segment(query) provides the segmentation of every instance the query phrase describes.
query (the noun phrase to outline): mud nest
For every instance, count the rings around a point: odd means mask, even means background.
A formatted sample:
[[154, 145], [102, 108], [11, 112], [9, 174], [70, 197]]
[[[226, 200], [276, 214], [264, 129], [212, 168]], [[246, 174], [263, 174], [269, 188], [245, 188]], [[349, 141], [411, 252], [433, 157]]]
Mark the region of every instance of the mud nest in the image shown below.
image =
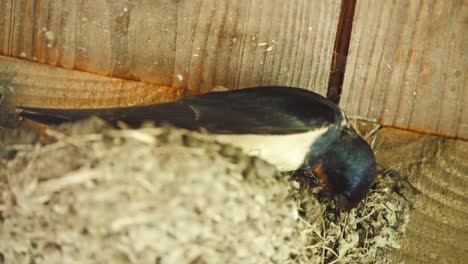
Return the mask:
[[46, 136], [24, 129], [0, 129], [0, 263], [332, 263], [336, 262], [385, 263], [388, 250], [397, 248], [407, 225], [412, 194], [408, 187], [394, 172], [382, 170], [367, 199], [357, 208], [348, 213], [337, 214], [332, 203], [318, 203], [311, 191], [301, 189], [298, 183], [277, 172], [274, 167], [260, 159], [247, 156], [234, 147], [213, 142], [209, 136], [168, 127], [114, 130], [98, 119], [92, 119], [45, 130]]

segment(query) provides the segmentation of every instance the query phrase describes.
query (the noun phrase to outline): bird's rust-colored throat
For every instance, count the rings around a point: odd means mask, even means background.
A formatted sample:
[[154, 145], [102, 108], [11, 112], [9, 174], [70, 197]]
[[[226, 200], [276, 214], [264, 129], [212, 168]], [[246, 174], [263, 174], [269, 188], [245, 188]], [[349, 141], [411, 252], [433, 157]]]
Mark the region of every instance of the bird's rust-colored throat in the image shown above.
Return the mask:
[[322, 183], [323, 184], [327, 186], [328, 186], [328, 177], [325, 172], [324, 169], [322, 162], [321, 164], [314, 168], [313, 170], [320, 179]]

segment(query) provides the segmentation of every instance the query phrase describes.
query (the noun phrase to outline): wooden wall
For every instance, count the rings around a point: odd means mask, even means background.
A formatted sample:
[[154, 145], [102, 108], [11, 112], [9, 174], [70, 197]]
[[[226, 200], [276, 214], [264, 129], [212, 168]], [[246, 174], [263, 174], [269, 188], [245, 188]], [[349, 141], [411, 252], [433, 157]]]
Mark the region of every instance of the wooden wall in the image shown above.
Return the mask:
[[[194, 0], [78, 1], [46, 0], [0, 0], [0, 56], [0, 81], [16, 89], [23, 105], [58, 107], [94, 107], [126, 105], [174, 100], [184, 95], [209, 91], [216, 86], [225, 86], [231, 89], [262, 85], [288, 85], [309, 89], [326, 95], [341, 7], [349, 8], [349, 0], [304, 0]], [[382, 124], [412, 130], [468, 139], [468, 86], [465, 79], [468, 73], [468, 33], [468, 0], [433, 0], [415, 1], [357, 0], [354, 18], [339, 27], [353, 24], [340, 104], [350, 115], [376, 119]], [[49, 81], [54, 70], [41, 64], [70, 70], [94, 73], [98, 76], [61, 72], [54, 81]], [[135, 80], [140, 88], [131, 98], [132, 88], [122, 87], [118, 79]], [[34, 66], [16, 67], [29, 60]], [[331, 88], [337, 88], [341, 83], [333, 83]], [[151, 94], [142, 99], [141, 94]], [[13, 61], [8, 58], [15, 58], [22, 61]]]
[[468, 139], [468, 86], [467, 82], [468, 72], [468, 0], [450, 0], [412, 1], [402, 0], [392, 1], [358, 0], [355, 13], [341, 100], [341, 106], [345, 108], [349, 114], [376, 119], [382, 124], [406, 129], [458, 137]]
[[[233, 89], [260, 85], [288, 85], [310, 89], [326, 95], [340, 11], [349, 0], [187, 0], [88, 0], [74, 1], [52, 0], [0, 0], [0, 56], [0, 89], [13, 91], [19, 105], [49, 107], [94, 107], [119, 106], [176, 100], [182, 96], [208, 91], [217, 85]], [[468, 33], [468, 0], [357, 0], [352, 27], [340, 104], [350, 115], [377, 119], [381, 124], [414, 130], [468, 139]], [[467, 251], [459, 245], [450, 246], [466, 237], [466, 194], [466, 167], [463, 162], [443, 163], [445, 159], [463, 159], [466, 155], [466, 146], [461, 150], [456, 140], [449, 140], [441, 155], [429, 155], [425, 149], [443, 143], [446, 139], [420, 140], [423, 149], [420, 153], [407, 148], [408, 142], [400, 142], [401, 151], [376, 151], [378, 156], [389, 153], [389, 167], [402, 166], [400, 161], [412, 161], [408, 166], [399, 168], [405, 173], [419, 166], [424, 173], [436, 173], [424, 181], [416, 174], [409, 180], [423, 192], [414, 212], [414, 221], [403, 249], [395, 253], [395, 262], [455, 263]], [[405, 151], [413, 156], [394, 155]], [[448, 153], [448, 149], [456, 149], [456, 154]], [[400, 135], [386, 141], [394, 142]], [[426, 166], [436, 166], [427, 171]], [[442, 178], [447, 173], [450, 180]]]
[[104, 75], [185, 89], [189, 95], [210, 90], [213, 86], [224, 86], [232, 88], [274, 84], [296, 86], [306, 88], [314, 87], [315, 91], [325, 94], [327, 85], [333, 47], [340, 6], [340, 0], [322, 0], [318, 1], [300, 0], [289, 1], [277, 0], [242, 0], [238, 1], [202, 0], [179, 1], [167, 0], [151, 1], [147, 0], [129, 1], [125, 0], [105, 1], [14, 0], [10, 1], [2, 0], [0, 6], [0, 54], [11, 57]]

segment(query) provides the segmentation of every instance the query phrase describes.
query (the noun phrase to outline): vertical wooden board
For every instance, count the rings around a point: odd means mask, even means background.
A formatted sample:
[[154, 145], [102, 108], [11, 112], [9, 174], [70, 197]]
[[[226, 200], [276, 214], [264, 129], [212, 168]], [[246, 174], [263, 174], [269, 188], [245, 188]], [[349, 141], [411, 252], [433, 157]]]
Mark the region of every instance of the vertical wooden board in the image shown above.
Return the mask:
[[0, 42], [0, 54], [75, 69], [111, 76], [185, 88], [191, 94], [207, 91], [218, 85], [234, 88], [262, 85], [287, 85], [309, 88], [325, 95], [340, 6], [340, 0], [320, 0], [316, 1], [302, 0], [285, 1], [279, 0], [241, 0], [237, 1], [199, 0], [183, 0], [179, 1], [163, 0], [152, 1], [146, 0], [129, 1], [123, 0], [74, 1], [52, 0], [13, 0], [1, 1], [0, 20]]
[[[40, 33], [33, 31], [38, 28], [33, 26], [37, 19], [34, 15], [35, 11], [35, 2], [31, 1], [19, 1], [13, 4], [14, 8], [12, 17], [14, 22], [13, 22], [12, 43], [12, 52], [16, 55], [20, 57], [24, 58], [28, 57], [37, 62], [37, 57], [34, 53], [33, 41], [35, 35]], [[21, 19], [25, 17], [29, 18], [31, 19]], [[16, 32], [20, 33], [18, 35], [14, 34]]]
[[339, 1], [271, 1], [260, 4], [253, 1], [251, 5], [244, 5], [250, 13], [245, 21], [240, 47], [239, 57], [240, 71], [233, 82], [233, 87], [241, 87], [261, 85], [286, 85], [311, 88], [322, 94], [326, 94], [326, 90], [330, 68], [332, 52], [340, 8]]
[[[465, 0], [462, 8], [456, 12], [466, 15], [457, 15], [454, 23], [450, 27], [454, 27], [447, 37], [449, 39], [447, 63], [445, 74], [443, 78], [442, 84], [444, 88], [441, 98], [443, 99], [438, 119], [437, 130], [442, 132], [446, 127], [451, 128], [457, 128], [456, 134], [461, 135], [466, 138], [468, 134], [468, 46], [468, 36], [467, 32], [468, 24], [468, 1]], [[447, 119], [446, 116], [458, 116], [458, 118]]]
[[[111, 76], [128, 76], [129, 74], [128, 69], [131, 62], [128, 52], [119, 52], [127, 49], [129, 44], [130, 9], [132, 11], [135, 7], [135, 1], [127, 2], [117, 1], [113, 1], [114, 4], [108, 4], [109, 8], [110, 16], [114, 18], [110, 22], [110, 28], [114, 30], [110, 30], [111, 52], [112, 52], [111, 57], [112, 60], [111, 65], [112, 71]], [[112, 1], [111, 0], [106, 1], [109, 3]]]
[[0, 52], [5, 53], [9, 52], [9, 47], [10, 33], [12, 30], [12, 25], [11, 27], [12, 19], [12, 13], [13, 7], [10, 1], [0, 1]]
[[[48, 9], [48, 14], [45, 29], [51, 32], [59, 32], [60, 28], [59, 26], [61, 22], [61, 17], [57, 16], [56, 12], [62, 8], [62, 1], [58, 0], [54, 0], [49, 2], [48, 1], [47, 11]], [[55, 33], [53, 34], [48, 33], [46, 37], [45, 44], [45, 53], [44, 57], [46, 58], [46, 64], [56, 65], [58, 60], [58, 53], [56, 49], [52, 47], [56, 47], [59, 40]]]
[[[76, 25], [75, 30], [76, 37], [75, 41], [75, 61], [74, 68], [80, 70], [86, 71], [92, 68], [92, 72], [107, 75], [111, 72], [111, 51], [112, 49], [110, 40], [111, 38], [110, 31], [111, 15], [108, 4], [103, 1], [83, 0], [81, 1], [76, 1], [77, 7], [77, 15], [76, 19], [80, 21], [75, 21]], [[54, 34], [59, 34], [59, 32], [48, 31]]]
[[[175, 76], [173, 85], [186, 87], [191, 94], [209, 90], [215, 86], [225, 86], [233, 88], [263, 85], [289, 85], [313, 89], [325, 94], [333, 46], [339, 10], [339, 1], [296, 1], [292, 2], [276, 1], [244, 1], [179, 1], [178, 10]], [[203, 12], [198, 10], [212, 10]]]
[[342, 94], [341, 106], [351, 115], [377, 119], [383, 124], [414, 130], [464, 138], [468, 138], [467, 108], [468, 100], [466, 96], [468, 87], [465, 83], [465, 77], [468, 73], [468, 36], [464, 32], [468, 26], [468, 0], [444, 1], [440, 0], [426, 1], [383, 1], [362, 0], [357, 3]]
[[216, 60], [220, 50], [218, 46], [222, 40], [221, 37], [228, 38], [228, 35], [221, 35], [226, 22], [228, 11], [231, 5], [235, 5], [230, 2], [222, 1], [181, 1], [178, 6], [176, 53], [176, 62], [173, 81], [174, 85], [179, 86], [186, 87], [187, 93], [192, 94], [207, 90], [213, 86], [214, 71], [216, 67], [222, 67], [222, 65], [217, 65]]
[[76, 28], [80, 26], [78, 22], [78, 8], [73, 1], [63, 1], [58, 0], [58, 3], [62, 3], [53, 6], [54, 11], [50, 12], [57, 18], [52, 21], [56, 21], [56, 25], [49, 25], [49, 27], [53, 28], [57, 31], [56, 37], [57, 41], [55, 46], [53, 46], [49, 52], [53, 52], [57, 59], [54, 65], [70, 69], [74, 68], [75, 63], [75, 59], [77, 56], [78, 48], [75, 46], [77, 34], [75, 32]]
[[152, 1], [150, 0], [142, 0], [135, 4], [134, 8], [129, 10], [130, 14], [128, 37], [129, 42], [128, 49], [122, 52], [128, 52], [131, 63], [128, 70], [131, 76], [120, 76], [143, 81], [155, 82], [166, 85], [170, 85], [174, 76], [172, 76], [175, 58], [176, 22], [176, 6], [173, 1], [169, 0]]

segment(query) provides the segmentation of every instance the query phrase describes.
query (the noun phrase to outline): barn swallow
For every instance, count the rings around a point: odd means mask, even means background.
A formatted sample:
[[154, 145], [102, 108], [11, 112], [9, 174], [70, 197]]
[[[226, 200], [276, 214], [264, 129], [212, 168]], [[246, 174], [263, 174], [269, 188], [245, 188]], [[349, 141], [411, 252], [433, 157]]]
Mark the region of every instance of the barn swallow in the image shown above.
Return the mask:
[[181, 128], [207, 131], [218, 141], [239, 147], [249, 155], [259, 157], [274, 165], [281, 171], [295, 171], [299, 169], [316, 172], [332, 196], [336, 196], [336, 207], [341, 210], [349, 210], [355, 207], [368, 193], [376, 174], [376, 164], [374, 155], [369, 145], [356, 132], [351, 126], [344, 112], [333, 102], [318, 94], [307, 90], [290, 87], [271, 86], [248, 88], [223, 92], [213, 92], [184, 98], [174, 102], [115, 108], [87, 109], [60, 109], [21, 107], [23, 117], [44, 122], [53, 123], [83, 119], [95, 115], [115, 125], [119, 120], [131, 126], [138, 126], [144, 121], [152, 121], [156, 123], [168, 123]]

